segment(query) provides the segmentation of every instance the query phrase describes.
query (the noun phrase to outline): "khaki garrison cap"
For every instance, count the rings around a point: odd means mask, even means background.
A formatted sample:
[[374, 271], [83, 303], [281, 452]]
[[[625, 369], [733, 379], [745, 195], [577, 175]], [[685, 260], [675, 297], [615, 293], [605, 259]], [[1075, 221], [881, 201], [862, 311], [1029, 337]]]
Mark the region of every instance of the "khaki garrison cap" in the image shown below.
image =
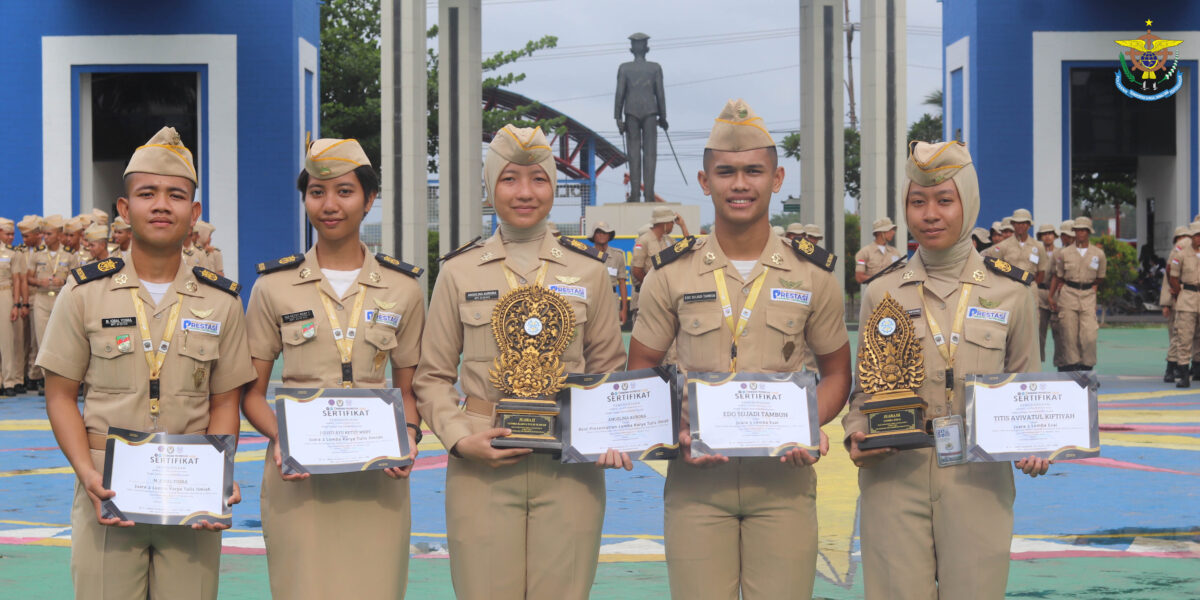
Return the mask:
[[114, 220], [111, 228], [115, 231], [122, 231], [127, 230], [131, 228], [129, 224], [125, 221], [123, 217], [117, 216]]
[[87, 224], [77, 216], [66, 221], [63, 226], [64, 233], [74, 233], [82, 231], [87, 227]]
[[108, 239], [109, 235], [108, 227], [104, 225], [94, 224], [86, 229], [84, 233], [84, 239], [88, 241], [104, 241]]
[[1092, 221], [1089, 217], [1082, 216], [1074, 218], [1072, 229], [1085, 229], [1090, 232], [1094, 233]]
[[43, 229], [62, 229], [64, 226], [64, 220], [62, 216], [55, 214], [43, 218]]
[[972, 164], [972, 159], [964, 144], [960, 142], [948, 142], [940, 144], [928, 144], [914, 141], [910, 146], [910, 158], [906, 163], [906, 176], [913, 182], [926, 187], [934, 186], [954, 177], [959, 171]]
[[883, 233], [891, 230], [897, 227], [889, 217], [883, 217], [873, 222], [873, 233]]
[[1026, 209], [1017, 209], [1010, 218], [1012, 223], [1021, 222], [1032, 223], [1032, 214]]
[[788, 225], [786, 229], [786, 234], [806, 234], [806, 227], [804, 224], [797, 222]]
[[37, 230], [42, 227], [42, 219], [35, 215], [27, 215], [16, 224], [22, 233], [29, 233]]
[[211, 235], [215, 231], [215, 227], [208, 222], [199, 219], [193, 228], [193, 230], [203, 236]]
[[488, 147], [484, 162], [485, 182], [489, 198], [493, 196], [495, 186], [500, 174], [509, 163], [525, 166], [537, 164], [541, 166], [553, 185], [557, 170], [553, 152], [544, 133], [539, 127], [531, 128], [521, 128], [508, 123], [494, 135]]
[[333, 179], [346, 174], [361, 166], [371, 166], [370, 161], [359, 143], [354, 139], [339, 139], [323, 138], [312, 142], [308, 147], [305, 158], [305, 170], [311, 177], [321, 180]]
[[1197, 214], [1197, 216], [1193, 218], [1193, 223], [1198, 222], [1200, 222], [1200, 214]]
[[197, 181], [192, 152], [184, 146], [177, 131], [171, 127], [163, 127], [144, 145], [137, 148], [131, 157], [123, 176], [138, 172], [187, 178], [196, 185]]
[[109, 224], [109, 217], [108, 213], [95, 207], [92, 211], [91, 215], [94, 223], [99, 223], [105, 225]]
[[760, 119], [743, 99], [729, 100], [716, 119], [704, 149], [739, 152], [775, 146], [773, 139]]
[[8, 218], [0, 217], [0, 231], [10, 232], [14, 230], [15, 224], [13, 220]]

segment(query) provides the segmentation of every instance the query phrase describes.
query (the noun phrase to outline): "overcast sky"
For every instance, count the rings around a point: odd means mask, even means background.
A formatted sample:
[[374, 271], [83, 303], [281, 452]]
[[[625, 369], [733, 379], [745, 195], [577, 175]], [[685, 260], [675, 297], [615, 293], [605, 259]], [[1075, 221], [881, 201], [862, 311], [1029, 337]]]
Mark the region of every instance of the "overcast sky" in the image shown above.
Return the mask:
[[[512, 65], [514, 71], [526, 73], [527, 79], [509, 89], [539, 101], [579, 121], [620, 147], [621, 143], [612, 116], [617, 65], [632, 59], [627, 36], [640, 31], [650, 35], [648, 58], [663, 67], [670, 133], [689, 183], [685, 184], [660, 129], [656, 192], [668, 201], [702, 205], [702, 221], [712, 222], [712, 204], [695, 183], [695, 174], [701, 167], [701, 153], [712, 122], [728, 98], [744, 98], [764, 120], [777, 142], [800, 125], [799, 0], [681, 1], [615, 0], [584, 2], [565, 0], [483, 0], [482, 47], [486, 56], [495, 51], [512, 50], [546, 34], [558, 36], [558, 47]], [[941, 4], [935, 0], [908, 0], [907, 113], [909, 123], [933, 109], [920, 104], [925, 95], [941, 88]], [[606, 170], [598, 179], [598, 204], [624, 201], [623, 167]], [[800, 194], [799, 162], [783, 160], [787, 173], [781, 193], [772, 203], [772, 213], [780, 212], [783, 197]], [[860, 47], [857, 35], [853, 47], [856, 92], [861, 89]], [[850, 0], [850, 22], [860, 21], [859, 0]], [[429, 7], [429, 22], [437, 20], [436, 7]], [[556, 209], [555, 220], [564, 220]]]

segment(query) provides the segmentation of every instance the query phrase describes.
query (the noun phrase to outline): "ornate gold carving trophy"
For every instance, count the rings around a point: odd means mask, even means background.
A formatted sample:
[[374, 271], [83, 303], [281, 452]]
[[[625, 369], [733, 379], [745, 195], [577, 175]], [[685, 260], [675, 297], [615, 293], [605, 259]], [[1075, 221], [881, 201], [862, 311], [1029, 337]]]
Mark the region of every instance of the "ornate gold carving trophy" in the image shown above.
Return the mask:
[[491, 382], [504, 396], [497, 405], [498, 426], [511, 429], [512, 435], [493, 439], [492, 446], [499, 448], [530, 448], [538, 452], [560, 452], [562, 447], [561, 436], [556, 425], [559, 407], [556, 397], [566, 378], [565, 368], [559, 359], [575, 335], [575, 313], [567, 301], [557, 293], [537, 285], [525, 285], [512, 290], [499, 300], [492, 314], [492, 330], [500, 351], [490, 372]]
[[863, 402], [860, 410], [868, 419], [868, 430], [865, 441], [859, 443], [859, 448], [863, 450], [890, 447], [902, 450], [934, 446], [933, 438], [925, 429], [925, 416], [926, 402], [915, 393], [923, 383], [925, 375], [921, 341], [916, 337], [913, 323], [904, 309], [887, 293], [862, 328], [858, 351], [858, 369], [863, 391], [871, 396]]

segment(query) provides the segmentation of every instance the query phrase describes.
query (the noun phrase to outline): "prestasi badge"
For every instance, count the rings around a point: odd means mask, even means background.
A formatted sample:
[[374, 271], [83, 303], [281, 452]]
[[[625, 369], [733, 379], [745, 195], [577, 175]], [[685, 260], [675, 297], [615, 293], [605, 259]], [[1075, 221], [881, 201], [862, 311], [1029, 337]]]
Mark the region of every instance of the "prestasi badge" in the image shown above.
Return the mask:
[[131, 352], [132, 348], [131, 336], [127, 334], [123, 334], [116, 337], [117, 347], [120, 352], [125, 353]]
[[884, 336], [891, 336], [896, 330], [896, 321], [890, 317], [885, 317], [879, 321], [877, 328], [879, 333]]
[[313, 322], [305, 323], [302, 327], [302, 334], [304, 338], [309, 339], [313, 338], [316, 334], [314, 321]]
[[543, 326], [541, 320], [531, 317], [524, 322], [524, 329], [525, 333], [530, 336], [535, 336], [542, 332]]

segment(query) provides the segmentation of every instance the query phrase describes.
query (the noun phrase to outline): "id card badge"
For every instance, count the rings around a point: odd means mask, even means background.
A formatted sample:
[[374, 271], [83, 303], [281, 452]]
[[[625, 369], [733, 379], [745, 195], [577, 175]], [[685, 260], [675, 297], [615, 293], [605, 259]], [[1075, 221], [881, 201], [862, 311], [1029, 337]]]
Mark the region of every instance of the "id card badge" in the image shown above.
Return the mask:
[[952, 415], [933, 419], [933, 428], [939, 467], [947, 467], [966, 463], [965, 444], [965, 429], [963, 423], [963, 417], [959, 415]]

